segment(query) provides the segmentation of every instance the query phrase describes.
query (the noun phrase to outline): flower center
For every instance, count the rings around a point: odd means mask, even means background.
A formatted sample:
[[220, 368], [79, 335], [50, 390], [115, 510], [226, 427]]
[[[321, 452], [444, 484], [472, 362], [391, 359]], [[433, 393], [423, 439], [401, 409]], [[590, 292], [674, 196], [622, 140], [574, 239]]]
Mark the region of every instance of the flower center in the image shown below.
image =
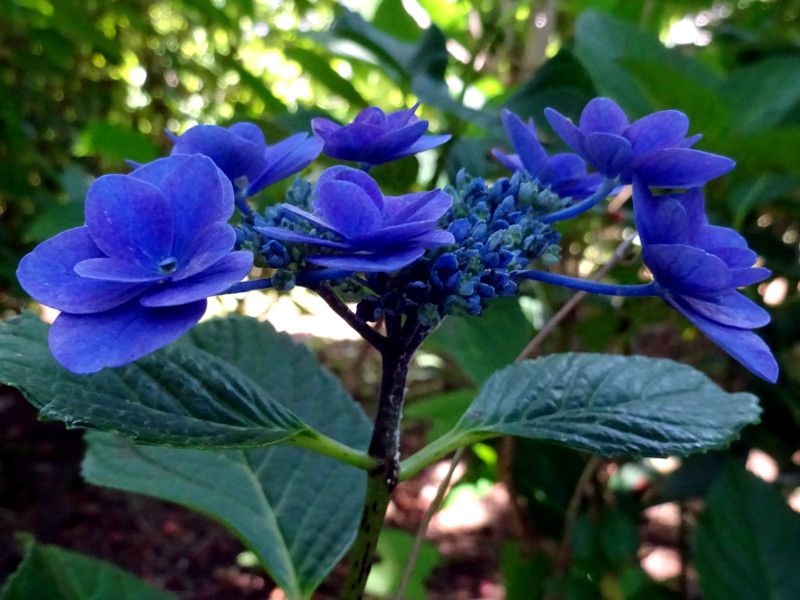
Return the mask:
[[175, 272], [177, 265], [177, 260], [173, 257], [168, 257], [160, 262], [158, 266], [160, 273], [166, 275]]

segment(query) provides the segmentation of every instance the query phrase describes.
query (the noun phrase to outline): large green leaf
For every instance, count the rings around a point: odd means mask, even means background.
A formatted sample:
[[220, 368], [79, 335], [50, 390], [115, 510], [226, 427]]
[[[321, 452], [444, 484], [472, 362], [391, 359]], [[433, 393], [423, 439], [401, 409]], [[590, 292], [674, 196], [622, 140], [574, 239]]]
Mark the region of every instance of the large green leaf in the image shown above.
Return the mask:
[[688, 366], [664, 359], [573, 353], [551, 355], [511, 366], [490, 377], [455, 430], [465, 437], [478, 437], [482, 434], [501, 434], [553, 441], [603, 455], [656, 456], [683, 454], [724, 445], [734, 439], [745, 425], [757, 420], [760, 412], [756, 397], [745, 393], [728, 394], [703, 374]]
[[791, 510], [778, 492], [740, 467], [730, 467], [715, 485], [709, 494], [705, 509], [695, 533], [695, 562], [704, 596], [709, 599], [742, 600], [762, 599], [779, 600], [795, 600], [800, 597], [800, 516]]
[[[18, 388], [39, 410], [42, 418], [65, 421], [68, 426], [89, 428], [120, 433], [137, 442], [195, 447], [221, 447], [256, 446], [280, 442], [309, 430], [282, 402], [266, 392], [237, 368], [203, 350], [185, 344], [173, 345], [122, 368], [104, 370], [91, 376], [77, 375], [59, 366], [51, 356], [47, 342], [48, 326], [29, 314], [0, 324], [0, 382]], [[256, 354], [260, 349], [254, 346], [249, 349]]]
[[[172, 501], [206, 514], [226, 525], [258, 555], [265, 568], [292, 600], [308, 598], [353, 542], [360, 515], [365, 485], [364, 472], [304, 449], [281, 445], [261, 449], [217, 451], [134, 446], [117, 437], [91, 433], [83, 474], [89, 482]], [[305, 421], [337, 441], [358, 448], [366, 448], [370, 433], [369, 422], [360, 408], [344, 390], [338, 380], [319, 366], [310, 351], [266, 325], [241, 316], [209, 321], [195, 328], [180, 344], [224, 357]]]
[[154, 588], [127, 572], [107, 562], [55, 546], [38, 544], [30, 535], [21, 536], [25, 551], [25, 556], [15, 572], [11, 575], [0, 592], [0, 600], [33, 600], [37, 599], [58, 600], [175, 600], [175, 596]]

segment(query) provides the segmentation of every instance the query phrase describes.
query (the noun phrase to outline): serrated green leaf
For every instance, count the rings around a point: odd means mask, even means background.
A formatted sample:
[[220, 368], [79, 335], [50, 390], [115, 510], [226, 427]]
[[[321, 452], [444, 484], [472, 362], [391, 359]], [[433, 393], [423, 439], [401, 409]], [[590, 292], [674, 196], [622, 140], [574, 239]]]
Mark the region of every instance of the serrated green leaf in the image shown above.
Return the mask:
[[[268, 448], [233, 451], [216, 451], [134, 446], [117, 437], [91, 433], [83, 469], [85, 478], [92, 483], [139, 493], [181, 504], [208, 515], [229, 527], [258, 557], [264, 567], [292, 600], [308, 598], [353, 542], [359, 520], [365, 485], [364, 472], [307, 450], [279, 444]], [[179, 344], [201, 349], [229, 361], [306, 422], [336, 440], [356, 448], [366, 448], [371, 430], [366, 416], [333, 376], [321, 368], [307, 348], [253, 319], [235, 316], [202, 323]]]
[[107, 562], [55, 546], [39, 544], [30, 535], [20, 535], [25, 551], [24, 557], [17, 569], [9, 578], [0, 592], [0, 600], [33, 600], [37, 599], [58, 600], [175, 600], [175, 596], [152, 587], [133, 575]]
[[48, 326], [29, 313], [0, 324], [0, 382], [19, 389], [27, 399], [39, 409], [41, 418], [64, 421], [69, 427], [82, 427], [119, 433], [137, 442], [192, 447], [249, 447], [277, 443], [307, 431], [307, 427], [280, 402], [267, 393], [237, 368], [198, 348], [183, 344], [173, 345], [119, 369], [107, 369], [89, 376], [71, 373], [57, 364], [51, 355], [47, 343]]
[[695, 546], [694, 559], [704, 597], [711, 599], [748, 600], [759, 598], [774, 600], [794, 600], [800, 597], [800, 516], [791, 510], [778, 492], [740, 467], [732, 465], [713, 487], [707, 498], [706, 506], [695, 532]]
[[735, 438], [744, 426], [757, 420], [760, 413], [756, 397], [746, 393], [727, 393], [700, 372], [690, 367], [669, 360], [634, 356], [630, 357], [595, 354], [568, 353], [552, 355], [511, 366], [495, 374], [485, 383], [475, 400], [454, 431], [466, 438], [479, 437], [480, 433], [509, 435], [553, 441], [602, 455], [647, 456], [681, 455], [725, 445]]

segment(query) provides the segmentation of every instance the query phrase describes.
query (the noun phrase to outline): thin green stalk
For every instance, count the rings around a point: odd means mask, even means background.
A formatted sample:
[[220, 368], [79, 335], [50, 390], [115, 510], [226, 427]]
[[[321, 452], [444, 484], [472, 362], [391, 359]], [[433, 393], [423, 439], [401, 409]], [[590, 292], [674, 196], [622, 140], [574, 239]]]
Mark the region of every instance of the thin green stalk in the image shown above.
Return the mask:
[[306, 448], [316, 452], [333, 458], [339, 461], [364, 470], [369, 470], [373, 469], [378, 465], [378, 461], [364, 452], [352, 448], [318, 432], [311, 430], [306, 430], [290, 439], [289, 443], [296, 446]]

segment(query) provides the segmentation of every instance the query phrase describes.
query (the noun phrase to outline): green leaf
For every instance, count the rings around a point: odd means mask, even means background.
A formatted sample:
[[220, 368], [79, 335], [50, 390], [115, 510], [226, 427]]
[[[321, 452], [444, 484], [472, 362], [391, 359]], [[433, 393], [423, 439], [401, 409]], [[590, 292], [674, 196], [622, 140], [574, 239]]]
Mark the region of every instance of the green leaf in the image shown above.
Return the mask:
[[367, 103], [355, 88], [352, 83], [335, 71], [325, 57], [312, 50], [295, 46], [290, 46], [285, 49], [284, 53], [287, 58], [300, 64], [304, 71], [316, 81], [328, 88], [332, 92], [340, 96], [357, 108], [365, 107]]
[[529, 557], [524, 554], [518, 543], [514, 542], [507, 542], [502, 548], [500, 555], [500, 561], [499, 566], [505, 593], [506, 600], [537, 600], [544, 597], [548, 578], [550, 574], [551, 566], [549, 558], [542, 552]]
[[447, 318], [426, 343], [428, 348], [452, 356], [458, 364], [473, 381], [480, 383], [484, 381], [493, 373], [511, 363], [530, 339], [533, 333], [533, 328], [521, 308], [517, 298], [501, 298], [494, 301], [490, 307], [478, 318]]
[[756, 598], [768, 598], [772, 600], [794, 600], [800, 597], [800, 516], [790, 509], [782, 496], [770, 486], [739, 467], [730, 467], [711, 490], [695, 533], [695, 548], [694, 557], [704, 597], [731, 600], [750, 600]]
[[[41, 418], [64, 421], [69, 427], [82, 427], [120, 433], [136, 442], [194, 447], [249, 447], [275, 443], [309, 432], [307, 427], [289, 410], [238, 369], [207, 352], [185, 344], [173, 345], [119, 369], [107, 369], [90, 376], [74, 374], [59, 366], [52, 357], [47, 344], [48, 326], [29, 314], [0, 324], [0, 382], [19, 389], [27, 399], [39, 409]], [[256, 355], [260, 350], [256, 345], [248, 349]]]
[[646, 456], [680, 455], [725, 445], [735, 438], [744, 426], [757, 420], [760, 413], [756, 397], [745, 393], [728, 394], [703, 374], [690, 367], [669, 360], [634, 356], [630, 357], [593, 354], [568, 353], [552, 355], [511, 366], [494, 375], [484, 384], [477, 397], [454, 431], [464, 437], [473, 438], [488, 434], [502, 434], [552, 441], [603, 455]]
[[[370, 595], [382, 598], [390, 598], [398, 586], [408, 561], [414, 541], [414, 536], [400, 530], [387, 528], [381, 532], [377, 548], [379, 559], [370, 572], [365, 591]], [[429, 542], [423, 542], [415, 567], [404, 596], [405, 600], [426, 600], [429, 596], [426, 590], [425, 582], [439, 563], [441, 558], [435, 546]]]
[[175, 596], [154, 588], [131, 574], [107, 562], [55, 546], [39, 544], [29, 534], [19, 535], [24, 546], [24, 557], [17, 569], [9, 578], [0, 592], [0, 600], [32, 600], [37, 599], [60, 600], [175, 600]]
[[733, 72], [725, 82], [722, 90], [731, 107], [731, 114], [736, 116], [733, 123], [737, 131], [744, 132], [755, 132], [779, 125], [800, 103], [800, 79], [797, 75], [800, 70], [800, 57], [779, 57], [762, 60]]
[[[93, 433], [88, 436], [89, 449], [82, 469], [88, 482], [172, 501], [208, 515], [230, 528], [257, 556], [271, 576], [292, 600], [307, 598], [342, 557], [353, 540], [359, 522], [366, 478], [363, 472], [308, 450], [282, 445], [261, 449], [218, 451], [133, 446], [119, 437]], [[265, 324], [241, 316], [203, 322], [180, 343], [224, 357], [305, 421], [337, 441], [358, 448], [366, 448], [370, 434], [370, 425], [362, 410], [344, 390], [338, 380], [320, 367], [309, 350]]]
[[94, 121], [83, 130], [74, 148], [75, 156], [96, 156], [109, 161], [120, 163], [127, 159], [145, 163], [158, 157], [158, 150], [149, 137], [134, 129], [114, 123], [102, 121]]

